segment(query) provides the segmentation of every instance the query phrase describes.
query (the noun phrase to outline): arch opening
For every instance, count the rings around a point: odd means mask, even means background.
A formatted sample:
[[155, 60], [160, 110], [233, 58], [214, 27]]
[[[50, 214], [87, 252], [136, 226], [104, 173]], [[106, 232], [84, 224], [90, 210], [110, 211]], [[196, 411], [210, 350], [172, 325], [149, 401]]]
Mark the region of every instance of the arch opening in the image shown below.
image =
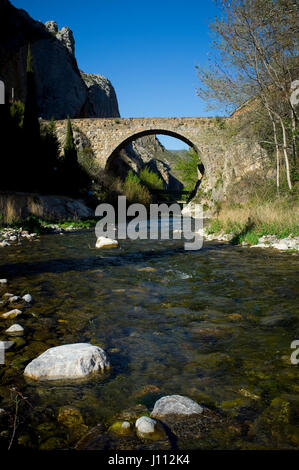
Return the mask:
[[122, 149], [129, 145], [136, 140], [143, 137], [161, 135], [169, 136], [182, 141], [190, 147], [195, 150], [198, 155], [201, 155], [198, 149], [194, 143], [183, 135], [176, 132], [170, 130], [160, 129], [156, 129], [151, 129], [138, 132], [126, 138], [120, 143], [117, 145], [108, 158], [106, 162], [105, 168], [109, 173], [113, 168], [113, 161], [120, 153]]
[[[112, 176], [120, 178], [125, 181], [129, 173], [133, 171], [144, 183], [153, 195], [160, 199], [177, 200], [188, 199], [188, 195], [196, 193], [200, 183], [198, 180], [199, 174], [203, 175], [204, 171], [201, 161], [200, 153], [196, 146], [190, 139], [175, 131], [158, 128], [154, 128], [137, 132], [123, 139], [115, 148], [107, 159], [105, 170]], [[194, 173], [194, 181], [190, 183], [190, 177], [187, 182], [187, 186], [179, 165], [183, 161], [189, 166], [190, 162]], [[166, 142], [166, 147], [158, 140], [163, 136], [167, 136]], [[167, 149], [167, 143], [172, 145], [172, 149]], [[155, 181], [154, 186], [152, 180], [158, 177]], [[184, 176], [191, 171], [189, 169]], [[199, 173], [199, 164], [201, 168]]]

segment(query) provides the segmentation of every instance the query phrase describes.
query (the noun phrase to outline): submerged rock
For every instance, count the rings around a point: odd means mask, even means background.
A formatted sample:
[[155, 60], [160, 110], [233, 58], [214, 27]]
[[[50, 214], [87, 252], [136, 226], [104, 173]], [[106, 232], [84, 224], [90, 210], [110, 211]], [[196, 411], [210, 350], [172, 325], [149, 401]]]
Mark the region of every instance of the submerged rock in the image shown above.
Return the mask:
[[109, 361], [104, 350], [99, 347], [86, 343], [76, 343], [50, 348], [28, 364], [24, 371], [24, 375], [35, 380], [47, 380], [70, 379], [82, 378], [93, 372], [102, 371], [110, 367]]
[[82, 416], [80, 412], [77, 408], [70, 406], [64, 406], [60, 408], [59, 408], [57, 420], [64, 426], [66, 427], [70, 427], [70, 428], [78, 425], [83, 424], [83, 420]]
[[117, 248], [119, 245], [117, 240], [110, 239], [105, 237], [99, 237], [97, 240], [96, 244], [96, 248]]
[[162, 417], [166, 415], [176, 414], [177, 415], [187, 415], [200, 414], [203, 412], [203, 408], [197, 403], [191, 399], [187, 397], [178, 395], [169, 395], [161, 398], [156, 402], [153, 410], [150, 417]]
[[131, 434], [132, 432], [132, 430], [131, 425], [129, 421], [117, 421], [111, 425], [109, 429], [109, 431], [110, 431], [120, 436], [127, 436]]
[[135, 421], [140, 417], [145, 415], [148, 414], [148, 410], [146, 406], [142, 404], [138, 404], [121, 412], [115, 417], [119, 420], [131, 421]]
[[158, 270], [152, 267], [148, 266], [149, 267], [137, 268], [136, 269], [137, 271], [142, 272], [155, 272]]

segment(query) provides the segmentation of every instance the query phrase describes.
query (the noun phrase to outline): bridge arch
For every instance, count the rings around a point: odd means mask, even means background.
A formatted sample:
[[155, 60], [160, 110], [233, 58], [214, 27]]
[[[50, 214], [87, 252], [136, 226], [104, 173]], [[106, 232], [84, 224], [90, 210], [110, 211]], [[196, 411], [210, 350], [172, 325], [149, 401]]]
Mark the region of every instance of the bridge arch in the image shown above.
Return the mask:
[[188, 138], [181, 133], [167, 129], [159, 128], [154, 128], [150, 129], [144, 129], [144, 130], [132, 133], [131, 135], [124, 138], [113, 147], [110, 154], [106, 160], [105, 169], [109, 170], [113, 161], [122, 149], [137, 139], [147, 136], [152, 135], [166, 135], [178, 139], [182, 141], [192, 148], [199, 154], [200, 154], [199, 150], [195, 144]]

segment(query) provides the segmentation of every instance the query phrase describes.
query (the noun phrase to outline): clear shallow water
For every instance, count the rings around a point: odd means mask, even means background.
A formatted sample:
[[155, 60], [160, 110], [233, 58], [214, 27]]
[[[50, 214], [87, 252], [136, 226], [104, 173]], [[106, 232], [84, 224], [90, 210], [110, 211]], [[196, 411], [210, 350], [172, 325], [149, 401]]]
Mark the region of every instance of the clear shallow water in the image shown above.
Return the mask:
[[[225, 440], [226, 429], [220, 429], [223, 439], [218, 437], [214, 443], [199, 439], [197, 448], [299, 448], [299, 397], [298, 366], [290, 364], [291, 342], [299, 338], [298, 277], [298, 254], [234, 247], [227, 244], [206, 243], [200, 252], [184, 251], [182, 241], [121, 241], [121, 249], [101, 251], [94, 249], [95, 237], [93, 231], [57, 235], [43, 235], [39, 241], [2, 249], [0, 253], [0, 276], [9, 278], [9, 287], [0, 289], [20, 295], [30, 291], [36, 302], [16, 320], [25, 327], [25, 336], [17, 341], [16, 349], [7, 353], [6, 366], [0, 366], [0, 407], [13, 409], [9, 387], [14, 386], [33, 404], [32, 409], [22, 401], [15, 443], [25, 447], [64, 448], [71, 446], [69, 435], [57, 421], [58, 409], [66, 404], [80, 409], [86, 427], [113, 422], [117, 414], [142, 402], [150, 411], [157, 396], [140, 392], [146, 385], [154, 385], [163, 394], [179, 394], [186, 395], [220, 413], [242, 426], [242, 433]], [[22, 376], [27, 363], [49, 347], [73, 342], [89, 342], [101, 346], [108, 352], [112, 367], [110, 372], [85, 382], [69, 383], [27, 383]], [[14, 322], [1, 320], [1, 332]]]

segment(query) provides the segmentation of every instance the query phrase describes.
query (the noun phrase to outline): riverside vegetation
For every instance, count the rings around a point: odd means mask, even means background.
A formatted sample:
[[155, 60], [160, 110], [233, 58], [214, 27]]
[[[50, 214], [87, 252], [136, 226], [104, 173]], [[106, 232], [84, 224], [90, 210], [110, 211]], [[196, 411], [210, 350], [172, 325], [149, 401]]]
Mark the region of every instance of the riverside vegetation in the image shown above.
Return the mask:
[[[297, 12], [292, 1], [261, 2], [257, 0], [245, 2], [222, 0], [218, 3], [222, 11], [221, 17], [212, 23], [211, 28], [215, 38], [214, 46], [216, 53], [210, 60], [208, 68], [197, 67], [200, 84], [197, 94], [212, 106], [216, 104], [224, 110], [232, 112], [235, 123], [228, 126], [222, 119], [218, 118], [219, 125], [230, 140], [237, 133], [257, 139], [263, 149], [267, 151], [270, 164], [267, 174], [257, 174], [234, 181], [228, 190], [224, 201], [216, 202], [215, 213], [218, 218], [211, 223], [210, 232], [234, 232], [236, 241], [245, 241], [255, 244], [259, 236], [269, 234], [282, 238], [291, 235], [298, 235], [298, 216], [299, 212], [298, 195], [299, 178], [297, 149], [298, 129], [298, 47], [296, 25]], [[221, 174], [216, 184], [222, 185]]]

